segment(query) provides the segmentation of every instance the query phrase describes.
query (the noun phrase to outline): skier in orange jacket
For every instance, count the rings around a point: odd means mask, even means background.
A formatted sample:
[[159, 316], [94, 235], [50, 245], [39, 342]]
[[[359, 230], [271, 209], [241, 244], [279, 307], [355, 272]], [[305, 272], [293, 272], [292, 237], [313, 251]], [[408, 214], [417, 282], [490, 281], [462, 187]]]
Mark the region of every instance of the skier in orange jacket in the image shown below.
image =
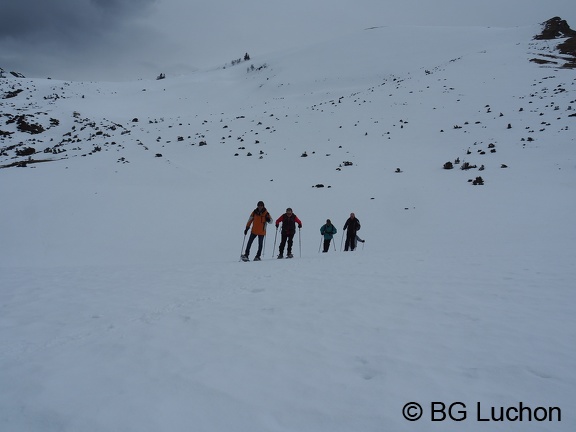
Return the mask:
[[254, 261], [258, 261], [261, 260], [261, 255], [263, 246], [264, 238], [266, 234], [266, 223], [272, 223], [272, 218], [271, 216], [265, 207], [263, 202], [259, 201], [255, 210], [251, 213], [246, 225], [244, 232], [245, 236], [252, 225], [252, 228], [245, 252], [240, 258], [244, 261], [249, 261], [250, 249], [255, 238], [258, 237], [258, 249]]

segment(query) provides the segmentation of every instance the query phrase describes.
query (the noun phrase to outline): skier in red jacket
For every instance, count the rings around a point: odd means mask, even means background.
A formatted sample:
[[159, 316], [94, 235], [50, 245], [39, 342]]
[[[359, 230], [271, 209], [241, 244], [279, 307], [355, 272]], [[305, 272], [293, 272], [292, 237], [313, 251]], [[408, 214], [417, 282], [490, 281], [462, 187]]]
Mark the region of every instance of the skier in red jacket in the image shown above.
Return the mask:
[[293, 238], [295, 234], [296, 223], [299, 229], [302, 228], [302, 223], [298, 217], [294, 214], [291, 208], [287, 208], [286, 213], [282, 215], [276, 220], [275, 224], [277, 229], [282, 221], [281, 242], [279, 248], [279, 253], [278, 257], [279, 259], [283, 258], [283, 254], [286, 243], [287, 243], [287, 258], [293, 258], [292, 252]]

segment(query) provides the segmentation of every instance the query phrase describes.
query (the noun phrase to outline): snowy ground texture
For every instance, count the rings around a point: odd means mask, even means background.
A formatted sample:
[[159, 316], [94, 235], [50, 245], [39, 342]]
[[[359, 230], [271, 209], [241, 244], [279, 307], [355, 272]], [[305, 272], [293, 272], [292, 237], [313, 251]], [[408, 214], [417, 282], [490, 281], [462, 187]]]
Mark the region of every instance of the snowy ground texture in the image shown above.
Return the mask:
[[[556, 41], [533, 41], [541, 26], [523, 28], [374, 28], [330, 42], [180, 77], [125, 83], [88, 83], [9, 77], [0, 79], [0, 167], [0, 266], [0, 430], [11, 432], [158, 432], [504, 431], [565, 432], [576, 430], [576, 247], [576, 116], [576, 71], [529, 61], [552, 53]], [[260, 199], [276, 219], [290, 206], [304, 223], [295, 243], [295, 260], [274, 259], [275, 228], [270, 226], [263, 262], [239, 263], [245, 222]], [[342, 226], [351, 211], [360, 219], [366, 243], [353, 252], [341, 252]], [[330, 217], [339, 231], [329, 254], [318, 253], [321, 239], [319, 228]], [[410, 402], [419, 402], [424, 413], [418, 422], [405, 420], [419, 412]], [[42, 133], [26, 133], [24, 124], [41, 126]], [[477, 168], [461, 170], [465, 162]], [[484, 185], [471, 184], [480, 176]]]

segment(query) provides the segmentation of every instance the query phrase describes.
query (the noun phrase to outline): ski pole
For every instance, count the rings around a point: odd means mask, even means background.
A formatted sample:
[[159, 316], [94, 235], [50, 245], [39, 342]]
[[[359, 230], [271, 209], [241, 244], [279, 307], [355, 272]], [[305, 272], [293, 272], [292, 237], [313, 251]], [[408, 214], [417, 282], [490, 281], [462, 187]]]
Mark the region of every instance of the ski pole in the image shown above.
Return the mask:
[[320, 241], [319, 250], [318, 248], [318, 253], [320, 253], [320, 251], [322, 244], [323, 237], [321, 237]]
[[341, 244], [340, 251], [342, 251], [343, 237], [344, 239], [344, 232], [342, 233]]
[[333, 243], [334, 251], [336, 251], [336, 248], [334, 239], [332, 237], [331, 241], [332, 245]]
[[244, 235], [241, 251], [241, 256], [242, 256], [244, 251], [244, 247], [246, 236], [246, 234], [244, 234]]
[[301, 237], [300, 233], [301, 229], [299, 228], [299, 253], [301, 259]]
[[276, 244], [278, 229], [278, 227], [276, 227], [276, 230], [274, 243], [272, 255], [273, 258], [274, 256], [274, 255], [276, 248]]

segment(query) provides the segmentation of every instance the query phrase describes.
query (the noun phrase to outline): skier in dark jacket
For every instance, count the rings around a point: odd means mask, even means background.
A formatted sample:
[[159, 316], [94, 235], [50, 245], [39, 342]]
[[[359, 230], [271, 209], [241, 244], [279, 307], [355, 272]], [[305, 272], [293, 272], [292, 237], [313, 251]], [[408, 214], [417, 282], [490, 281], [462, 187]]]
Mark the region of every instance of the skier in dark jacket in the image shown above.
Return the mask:
[[302, 228], [302, 223], [298, 217], [294, 214], [291, 208], [287, 208], [286, 213], [280, 216], [276, 221], [275, 225], [277, 229], [282, 221], [281, 238], [281, 242], [279, 248], [279, 252], [278, 259], [283, 258], [284, 249], [287, 242], [287, 258], [293, 258], [292, 252], [293, 238], [295, 234], [296, 224], [298, 224], [298, 229]]
[[349, 250], [353, 251], [356, 247], [356, 239], [357, 231], [359, 231], [361, 227], [359, 220], [356, 218], [354, 213], [351, 213], [350, 216], [345, 223], [343, 228], [346, 232], [345, 252]]
[[330, 245], [331, 242], [333, 238], [333, 235], [337, 233], [337, 230], [335, 226], [331, 223], [330, 219], [327, 219], [326, 224], [323, 225], [320, 229], [320, 233], [324, 236], [323, 251], [324, 253], [328, 252]]

